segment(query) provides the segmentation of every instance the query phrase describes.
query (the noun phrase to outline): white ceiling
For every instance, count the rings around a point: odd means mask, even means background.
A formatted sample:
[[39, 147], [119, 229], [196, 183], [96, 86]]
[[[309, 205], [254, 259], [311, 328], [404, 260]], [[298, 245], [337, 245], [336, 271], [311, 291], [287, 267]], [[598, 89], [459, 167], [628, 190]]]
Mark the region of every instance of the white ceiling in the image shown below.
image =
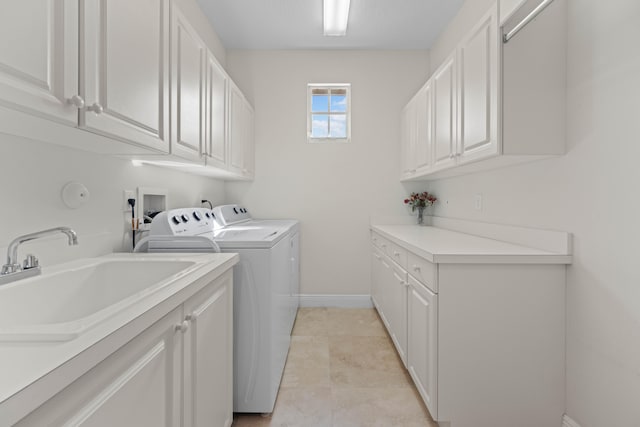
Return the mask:
[[343, 37], [323, 37], [322, 0], [197, 0], [202, 9], [211, 22], [226, 48], [231, 49], [428, 49], [446, 25], [455, 15], [464, 0], [351, 0], [347, 35]]

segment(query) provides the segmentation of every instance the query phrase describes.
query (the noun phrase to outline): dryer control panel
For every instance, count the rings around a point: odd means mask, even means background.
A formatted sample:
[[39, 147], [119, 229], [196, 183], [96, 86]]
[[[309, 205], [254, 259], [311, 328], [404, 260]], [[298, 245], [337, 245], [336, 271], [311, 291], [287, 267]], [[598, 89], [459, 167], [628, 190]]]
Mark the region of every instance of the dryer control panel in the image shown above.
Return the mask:
[[239, 205], [235, 204], [230, 204], [228, 205], [223, 205], [217, 206], [213, 208], [212, 212], [223, 227], [228, 225], [242, 222], [252, 219], [251, 215], [247, 209]]

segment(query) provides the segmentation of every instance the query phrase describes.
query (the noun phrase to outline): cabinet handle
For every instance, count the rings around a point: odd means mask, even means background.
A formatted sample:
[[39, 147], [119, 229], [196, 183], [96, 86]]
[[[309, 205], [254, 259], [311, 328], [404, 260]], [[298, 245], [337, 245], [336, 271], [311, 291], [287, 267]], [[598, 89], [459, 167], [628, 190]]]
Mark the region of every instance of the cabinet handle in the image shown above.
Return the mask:
[[394, 251], [394, 256], [399, 257], [400, 255], [400, 253], [396, 251]]
[[104, 110], [103, 106], [98, 103], [95, 103], [88, 107], [87, 106], [87, 111], [92, 111], [97, 115], [101, 114], [105, 111]]
[[419, 272], [421, 270], [419, 266], [415, 265], [413, 265], [413, 269], [415, 272]]
[[395, 277], [399, 282], [401, 284], [405, 284], [405, 281], [395, 272], [393, 273]]
[[193, 314], [189, 314], [185, 316], [185, 321], [190, 322], [193, 320], [194, 320], [195, 316]]
[[178, 331], [184, 333], [188, 330], [189, 326], [189, 322], [186, 320], [184, 320], [181, 324], [175, 325], [175, 331]]
[[73, 105], [74, 106], [79, 109], [84, 107], [85, 106], [85, 102], [83, 98], [78, 95], [74, 95], [66, 100], [67, 104]]

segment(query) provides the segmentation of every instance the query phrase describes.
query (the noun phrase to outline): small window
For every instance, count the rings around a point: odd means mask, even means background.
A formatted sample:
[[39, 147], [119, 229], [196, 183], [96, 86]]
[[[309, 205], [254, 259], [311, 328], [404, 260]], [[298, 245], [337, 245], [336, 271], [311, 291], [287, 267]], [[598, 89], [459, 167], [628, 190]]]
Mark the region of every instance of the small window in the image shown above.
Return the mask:
[[321, 84], [308, 84], [308, 112], [307, 116], [308, 126], [308, 142], [349, 142], [350, 138], [350, 84], [333, 84], [329, 85]]

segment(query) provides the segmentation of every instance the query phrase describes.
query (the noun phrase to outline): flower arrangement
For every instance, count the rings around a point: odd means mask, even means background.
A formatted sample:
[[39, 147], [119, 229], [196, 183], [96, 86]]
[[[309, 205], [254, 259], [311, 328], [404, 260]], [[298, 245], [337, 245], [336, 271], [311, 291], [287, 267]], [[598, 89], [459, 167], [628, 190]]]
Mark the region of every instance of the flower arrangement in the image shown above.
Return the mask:
[[404, 200], [404, 204], [410, 204], [412, 212], [417, 208], [425, 208], [434, 204], [438, 200], [435, 196], [425, 191], [426, 192], [418, 193], [412, 192], [409, 198]]

